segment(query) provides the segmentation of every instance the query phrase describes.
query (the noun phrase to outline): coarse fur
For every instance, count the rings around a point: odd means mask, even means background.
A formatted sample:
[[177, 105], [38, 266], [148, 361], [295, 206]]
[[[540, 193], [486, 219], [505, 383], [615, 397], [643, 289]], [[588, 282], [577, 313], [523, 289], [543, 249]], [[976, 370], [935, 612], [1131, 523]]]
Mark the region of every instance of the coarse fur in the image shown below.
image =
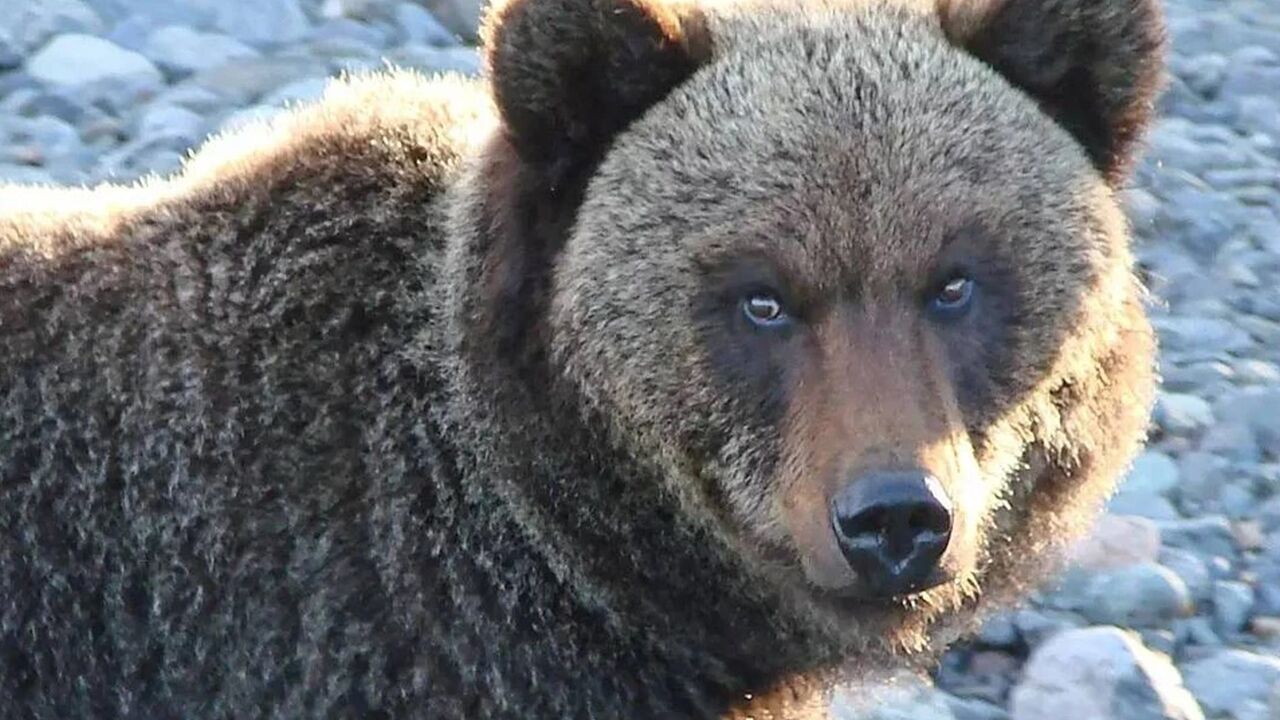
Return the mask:
[[[926, 662], [985, 610], [1016, 600], [1043, 578], [1095, 513], [1141, 441], [1151, 396], [1153, 348], [1116, 198], [1158, 88], [1162, 29], [1153, 0], [747, 0], [699, 5], [638, 0], [510, 0], [489, 14], [487, 82], [392, 73], [340, 81], [316, 104], [208, 143], [173, 179], [85, 190], [0, 187], [0, 717], [195, 717], [820, 717], [829, 680], [894, 663]], [[959, 531], [947, 558], [951, 581], [897, 601], [868, 601], [833, 552], [825, 514], [833, 486], [872, 468], [907, 464], [937, 473], [956, 503]], [[972, 317], [943, 326], [921, 314], [918, 299], [957, 267], [976, 276], [983, 293]], [[743, 327], [735, 299], [761, 282], [784, 289], [798, 322], [771, 338]]]

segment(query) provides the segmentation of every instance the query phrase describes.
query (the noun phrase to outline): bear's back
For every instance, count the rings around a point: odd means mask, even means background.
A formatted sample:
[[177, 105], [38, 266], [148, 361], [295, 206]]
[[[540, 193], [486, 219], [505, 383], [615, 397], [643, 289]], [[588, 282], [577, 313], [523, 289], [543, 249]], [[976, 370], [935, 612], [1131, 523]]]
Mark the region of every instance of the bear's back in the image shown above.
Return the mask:
[[[0, 529], [0, 643], [13, 669], [0, 684], [0, 716], [95, 716], [148, 708], [181, 708], [180, 701], [295, 692], [302, 669], [289, 659], [311, 647], [303, 615], [320, 624], [397, 611], [372, 593], [350, 608], [355, 589], [383, 586], [371, 547], [390, 553], [399, 547], [397, 504], [432, 466], [408, 467], [414, 458], [447, 456], [421, 424], [439, 383], [416, 364], [430, 354], [435, 257], [446, 239], [441, 199], [473, 134], [485, 132], [491, 113], [481, 87], [467, 81], [389, 74], [337, 83], [320, 103], [211, 141], [172, 179], [93, 190], [4, 188], [0, 196]], [[243, 654], [213, 664], [243, 670], [227, 675], [181, 670], [210, 666], [211, 654]], [[74, 677], [90, 690], [72, 692]]]

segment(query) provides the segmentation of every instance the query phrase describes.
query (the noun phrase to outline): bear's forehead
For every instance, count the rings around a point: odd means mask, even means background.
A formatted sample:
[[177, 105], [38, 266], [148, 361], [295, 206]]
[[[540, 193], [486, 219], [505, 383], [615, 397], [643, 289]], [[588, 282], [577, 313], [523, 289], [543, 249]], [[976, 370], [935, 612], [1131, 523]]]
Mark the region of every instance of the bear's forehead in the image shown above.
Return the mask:
[[[635, 241], [655, 239], [644, 227], [658, 220], [679, 240], [733, 237], [744, 243], [791, 245], [794, 260], [831, 270], [841, 265], [866, 269], [891, 264], [910, 274], [920, 269], [901, 266], [913, 258], [925, 263], [948, 243], [967, 236], [998, 240], [1006, 227], [1088, 225], [1100, 183], [1070, 138], [999, 76], [945, 41], [935, 17], [923, 6], [866, 2], [819, 2], [760, 7], [732, 4], [708, 17], [715, 57], [620, 136], [601, 168], [591, 212], [618, 230], [636, 222]], [[1070, 250], [1074, 238], [1064, 235], [1062, 246]]]

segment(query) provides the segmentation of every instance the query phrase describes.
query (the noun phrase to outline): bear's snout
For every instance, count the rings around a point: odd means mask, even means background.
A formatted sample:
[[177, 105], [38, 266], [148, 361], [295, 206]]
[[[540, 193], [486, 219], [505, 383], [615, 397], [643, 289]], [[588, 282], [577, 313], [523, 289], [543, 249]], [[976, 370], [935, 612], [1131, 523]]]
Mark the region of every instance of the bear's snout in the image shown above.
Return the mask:
[[867, 595], [886, 598], [917, 592], [950, 580], [939, 563], [950, 542], [953, 518], [951, 502], [937, 479], [927, 472], [915, 470], [867, 473], [853, 480], [833, 497], [831, 504], [832, 527], [841, 553], [857, 575]]

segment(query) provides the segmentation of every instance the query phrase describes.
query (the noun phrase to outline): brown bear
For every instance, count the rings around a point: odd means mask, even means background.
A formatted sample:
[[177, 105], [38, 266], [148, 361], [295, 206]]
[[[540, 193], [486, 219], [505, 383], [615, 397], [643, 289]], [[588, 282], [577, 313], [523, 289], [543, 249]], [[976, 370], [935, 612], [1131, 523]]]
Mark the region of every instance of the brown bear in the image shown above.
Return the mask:
[[1116, 196], [1149, 118], [1161, 71], [1162, 25], [1154, 0], [769, 0], [670, 5], [658, 0], [509, 0], [486, 21], [487, 82], [392, 73], [337, 83], [318, 104], [207, 144], [176, 177], [125, 187], [0, 190], [0, 717], [17, 718], [698, 718], [819, 714], [826, 681], [866, 668], [930, 657], [985, 609], [1020, 597], [1093, 515], [1141, 441], [1152, 389], [1153, 346]]

